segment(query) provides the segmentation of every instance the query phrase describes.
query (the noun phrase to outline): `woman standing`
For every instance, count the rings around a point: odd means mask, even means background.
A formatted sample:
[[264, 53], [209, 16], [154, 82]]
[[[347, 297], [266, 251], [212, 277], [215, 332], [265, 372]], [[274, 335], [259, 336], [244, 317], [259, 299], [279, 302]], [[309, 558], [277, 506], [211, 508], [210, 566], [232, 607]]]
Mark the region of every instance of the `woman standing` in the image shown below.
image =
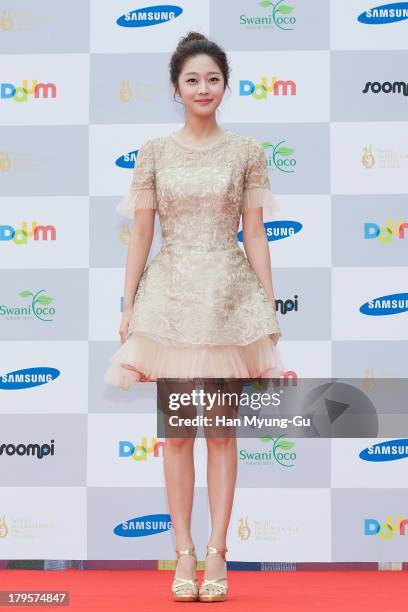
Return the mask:
[[[192, 392], [196, 381], [203, 381], [205, 394], [221, 390], [240, 395], [244, 380], [280, 376], [284, 368], [276, 345], [281, 333], [276, 317], [269, 249], [263, 225], [262, 207], [278, 209], [269, 187], [266, 159], [262, 148], [255, 139], [219, 128], [215, 114], [228, 85], [230, 70], [225, 52], [202, 34], [191, 32], [179, 42], [170, 62], [170, 81], [185, 107], [185, 124], [181, 130], [166, 136], [146, 140], [140, 149], [129, 194], [119, 203], [117, 211], [134, 220], [127, 256], [123, 315], [120, 327], [121, 347], [113, 356], [105, 377], [106, 383], [128, 388], [135, 382], [156, 381], [162, 406], [172, 392]], [[176, 538], [177, 568], [172, 587], [174, 599], [178, 601], [223, 601], [227, 598], [226, 540], [234, 493], [237, 467], [236, 436], [221, 436], [206, 429], [208, 492], [212, 527], [205, 564], [204, 580], [199, 590], [195, 575], [196, 559], [190, 528], [194, 483], [193, 447], [195, 430], [182, 437], [165, 437], [164, 466], [169, 507]], [[153, 237], [155, 210], [159, 213], [163, 242], [159, 252], [145, 269]], [[231, 400], [229, 405], [221, 404], [213, 406], [213, 415], [236, 411], [239, 403]], [[241, 214], [245, 254], [236, 242]]]

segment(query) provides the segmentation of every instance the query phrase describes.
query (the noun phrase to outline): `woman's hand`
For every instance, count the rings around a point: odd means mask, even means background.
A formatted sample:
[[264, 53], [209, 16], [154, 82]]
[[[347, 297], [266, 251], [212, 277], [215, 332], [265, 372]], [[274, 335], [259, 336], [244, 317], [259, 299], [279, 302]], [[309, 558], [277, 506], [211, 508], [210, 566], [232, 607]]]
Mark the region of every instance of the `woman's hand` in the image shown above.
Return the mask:
[[121, 322], [119, 330], [120, 340], [121, 344], [123, 344], [127, 338], [129, 325], [131, 319], [132, 313], [132, 308], [131, 310], [130, 308], [123, 311]]
[[274, 346], [276, 346], [279, 340], [282, 335], [281, 331], [280, 330], [276, 332], [268, 335], [272, 339]]

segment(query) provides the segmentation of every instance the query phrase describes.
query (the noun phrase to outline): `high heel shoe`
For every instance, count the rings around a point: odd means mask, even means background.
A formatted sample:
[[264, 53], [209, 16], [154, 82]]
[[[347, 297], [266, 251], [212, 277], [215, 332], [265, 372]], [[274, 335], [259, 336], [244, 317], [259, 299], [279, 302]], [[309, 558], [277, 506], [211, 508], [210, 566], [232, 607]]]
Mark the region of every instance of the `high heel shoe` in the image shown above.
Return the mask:
[[[224, 578], [210, 580], [204, 579], [199, 590], [199, 598], [200, 602], [219, 602], [226, 601], [227, 597], [228, 589], [227, 577], [222, 577]], [[226, 556], [227, 548], [218, 548], [207, 545], [207, 556], [210, 554], [220, 554], [226, 563]]]
[[[174, 577], [172, 587], [173, 600], [179, 602], [190, 602], [197, 601], [199, 596], [198, 593], [198, 585], [197, 578], [191, 579], [186, 579]], [[194, 546], [190, 547], [192, 548], [176, 550], [178, 560], [183, 555], [192, 555], [197, 563], [197, 560]]]

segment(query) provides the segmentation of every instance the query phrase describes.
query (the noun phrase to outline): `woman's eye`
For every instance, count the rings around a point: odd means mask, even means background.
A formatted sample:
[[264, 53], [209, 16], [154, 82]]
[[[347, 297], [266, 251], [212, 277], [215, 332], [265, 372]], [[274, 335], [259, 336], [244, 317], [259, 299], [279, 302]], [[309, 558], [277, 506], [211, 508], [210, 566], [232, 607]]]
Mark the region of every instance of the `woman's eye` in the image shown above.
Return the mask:
[[[187, 80], [188, 83], [195, 81], [196, 81], [196, 79], [192, 77]], [[210, 80], [213, 81], [213, 80], [217, 81], [221, 80], [217, 77], [211, 77]]]

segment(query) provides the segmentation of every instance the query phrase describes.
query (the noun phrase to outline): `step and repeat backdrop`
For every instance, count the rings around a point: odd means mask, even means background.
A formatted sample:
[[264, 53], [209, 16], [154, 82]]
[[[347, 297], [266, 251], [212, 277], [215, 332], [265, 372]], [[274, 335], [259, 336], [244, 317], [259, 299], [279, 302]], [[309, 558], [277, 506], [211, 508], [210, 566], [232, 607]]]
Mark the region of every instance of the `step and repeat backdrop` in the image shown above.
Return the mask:
[[[408, 124], [407, 120], [408, 2], [376, 4], [376, 0], [244, 0], [177, 0], [175, 4], [110, 0], [71, 0], [68, 6], [46, 0], [32, 4], [0, 1], [0, 212], [1, 297], [0, 302], [1, 364], [0, 393], [0, 559], [155, 560], [174, 558], [174, 538], [163, 481], [163, 440], [156, 437], [156, 384], [143, 382], [126, 391], [103, 384], [110, 356], [118, 349], [127, 248], [132, 222], [118, 215], [114, 208], [128, 190], [139, 147], [146, 139], [175, 132], [184, 124], [183, 106], [173, 98], [167, 65], [180, 37], [194, 29], [208, 35], [226, 49], [231, 65], [231, 82], [217, 115], [220, 126], [257, 139], [263, 145], [280, 211], [273, 218], [263, 211], [270, 246], [278, 316], [283, 335], [280, 344], [289, 385], [301, 378], [349, 377], [365, 381], [368, 397], [381, 378], [406, 378], [408, 329], [407, 238]], [[238, 440], [238, 481], [228, 543], [230, 562], [286, 562], [405, 561], [406, 554], [408, 432], [401, 431], [399, 438], [279, 438]], [[205, 440], [195, 444], [196, 473], [193, 536], [201, 556], [209, 535]], [[158, 216], [149, 262], [161, 246]]]

